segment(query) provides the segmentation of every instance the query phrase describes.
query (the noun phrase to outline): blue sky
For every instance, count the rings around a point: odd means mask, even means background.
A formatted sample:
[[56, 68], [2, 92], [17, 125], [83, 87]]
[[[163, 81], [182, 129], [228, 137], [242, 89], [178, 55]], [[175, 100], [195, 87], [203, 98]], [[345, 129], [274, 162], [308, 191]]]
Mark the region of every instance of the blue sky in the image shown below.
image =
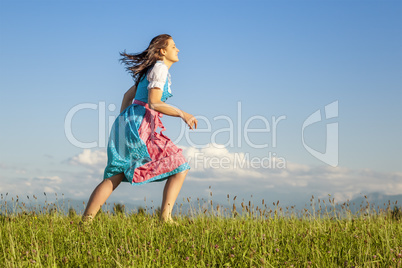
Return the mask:
[[[183, 126], [178, 118], [163, 117], [167, 135], [181, 145], [188, 158], [194, 158], [194, 152], [210, 158], [219, 155], [233, 160], [236, 155], [248, 154], [258, 160], [274, 153], [288, 164], [285, 169], [215, 169], [208, 164], [200, 169], [194, 163], [179, 197], [192, 196], [206, 196], [210, 184], [218, 197], [228, 194], [277, 199], [292, 203], [307, 199], [312, 194], [324, 196], [331, 194], [340, 201], [375, 191], [390, 194], [402, 194], [402, 75], [402, 2], [396, 1], [153, 1], [2, 1], [0, 5], [0, 58], [1, 118], [0, 193], [20, 194], [62, 193], [71, 198], [86, 199], [101, 179], [106, 161], [104, 144], [109, 131], [103, 130], [103, 140], [98, 140], [100, 105], [105, 105], [103, 122], [107, 127], [118, 113], [123, 94], [134, 83], [118, 60], [120, 51], [137, 52], [145, 49], [153, 36], [164, 33], [172, 35], [179, 49], [179, 62], [171, 67], [173, 97], [167, 102], [206, 120], [200, 120], [199, 129], [207, 129], [206, 119], [211, 123], [211, 132], [188, 132], [191, 142], [206, 146], [211, 144], [212, 133], [221, 130], [216, 136], [216, 143], [225, 144], [231, 139], [227, 120], [213, 120], [217, 116], [226, 116], [233, 121], [234, 146], [210, 149], [195, 148], [184, 138], [178, 139]], [[311, 155], [303, 145], [301, 135], [303, 122], [316, 111], [338, 100], [338, 117], [321, 121], [305, 129], [305, 143], [316, 151], [325, 152], [327, 123], [338, 123], [338, 167], [332, 167]], [[123, 202], [135, 202], [145, 197], [160, 200], [163, 183], [134, 187], [127, 184], [120, 186], [109, 198]], [[248, 146], [243, 134], [238, 145], [238, 128], [243, 131], [247, 120], [254, 116], [267, 119], [272, 131], [248, 134], [254, 144], [269, 144], [267, 148], [258, 149]], [[95, 105], [96, 109], [87, 109], [77, 112], [72, 119], [71, 130], [78, 141], [99, 143], [87, 151], [72, 144], [65, 135], [65, 119], [71, 109], [80, 105]], [[278, 123], [276, 134], [277, 145], [273, 147], [272, 118], [286, 117]], [[264, 129], [263, 120], [251, 121], [249, 127]], [[241, 106], [241, 120], [237, 117]], [[118, 107], [111, 111], [109, 105]]]

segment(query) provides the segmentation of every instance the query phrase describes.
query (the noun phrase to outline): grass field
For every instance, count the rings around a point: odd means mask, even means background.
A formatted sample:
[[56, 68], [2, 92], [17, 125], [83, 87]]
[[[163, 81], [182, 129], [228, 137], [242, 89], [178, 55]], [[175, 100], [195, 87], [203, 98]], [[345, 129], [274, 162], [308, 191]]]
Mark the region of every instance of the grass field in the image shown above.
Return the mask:
[[[28, 209], [24, 210], [25, 204], [20, 204], [14, 197], [8, 205], [2, 196], [0, 227], [0, 267], [249, 267], [402, 267], [402, 214], [395, 204], [393, 210], [390, 203], [387, 209], [375, 209], [370, 204], [362, 205], [359, 212], [352, 214], [347, 203], [337, 209], [331, 200], [314, 200], [313, 196], [311, 208], [298, 211], [293, 207], [282, 208], [279, 203], [267, 204], [262, 200], [257, 206], [249, 202], [239, 202], [234, 198], [228, 199], [230, 209], [215, 204], [210, 200], [192, 208], [189, 214], [175, 213], [174, 218], [179, 225], [160, 224], [157, 213], [147, 212], [132, 212], [98, 213], [92, 224], [79, 227], [80, 217], [73, 209], [66, 215], [57, 211], [52, 204], [34, 210]], [[9, 213], [6, 208], [10, 205], [22, 208], [20, 213]]]

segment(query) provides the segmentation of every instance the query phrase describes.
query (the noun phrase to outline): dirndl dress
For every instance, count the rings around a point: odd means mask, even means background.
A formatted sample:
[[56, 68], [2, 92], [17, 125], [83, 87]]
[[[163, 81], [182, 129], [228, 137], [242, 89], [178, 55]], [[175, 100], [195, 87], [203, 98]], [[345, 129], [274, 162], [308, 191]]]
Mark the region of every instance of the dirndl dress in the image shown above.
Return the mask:
[[[172, 175], [191, 168], [182, 153], [182, 149], [178, 148], [169, 138], [162, 133], [165, 129], [161, 121], [162, 114], [149, 108], [148, 103], [148, 86], [149, 82], [146, 75], [137, 85], [137, 90], [135, 98], [132, 104], [123, 111], [115, 120], [110, 133], [107, 150], [108, 161], [104, 173], [104, 180], [120, 173], [124, 173], [125, 177], [124, 181], [135, 185], [166, 180], [171, 175]], [[164, 86], [161, 101], [165, 101], [171, 96], [168, 77]], [[159, 133], [155, 130], [162, 128]]]

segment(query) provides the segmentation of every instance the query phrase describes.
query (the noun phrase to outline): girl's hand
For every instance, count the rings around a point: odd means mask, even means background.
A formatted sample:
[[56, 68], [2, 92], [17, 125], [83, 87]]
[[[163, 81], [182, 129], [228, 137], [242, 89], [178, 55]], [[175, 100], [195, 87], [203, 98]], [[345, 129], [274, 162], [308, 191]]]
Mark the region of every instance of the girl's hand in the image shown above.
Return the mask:
[[197, 128], [197, 124], [198, 122], [196, 118], [192, 115], [183, 111], [184, 114], [183, 114], [182, 118], [186, 123], [189, 127], [189, 128], [194, 130], [195, 129]]

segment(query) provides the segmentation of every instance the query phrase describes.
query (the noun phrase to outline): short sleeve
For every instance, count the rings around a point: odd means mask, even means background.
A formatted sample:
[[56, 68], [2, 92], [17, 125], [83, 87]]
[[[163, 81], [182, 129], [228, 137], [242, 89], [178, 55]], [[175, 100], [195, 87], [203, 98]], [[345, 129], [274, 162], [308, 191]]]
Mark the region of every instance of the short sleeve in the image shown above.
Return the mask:
[[156, 87], [161, 89], [162, 90], [163, 90], [168, 76], [168, 68], [165, 64], [161, 62], [157, 62], [149, 73], [147, 77], [149, 82], [148, 86], [148, 90]]

